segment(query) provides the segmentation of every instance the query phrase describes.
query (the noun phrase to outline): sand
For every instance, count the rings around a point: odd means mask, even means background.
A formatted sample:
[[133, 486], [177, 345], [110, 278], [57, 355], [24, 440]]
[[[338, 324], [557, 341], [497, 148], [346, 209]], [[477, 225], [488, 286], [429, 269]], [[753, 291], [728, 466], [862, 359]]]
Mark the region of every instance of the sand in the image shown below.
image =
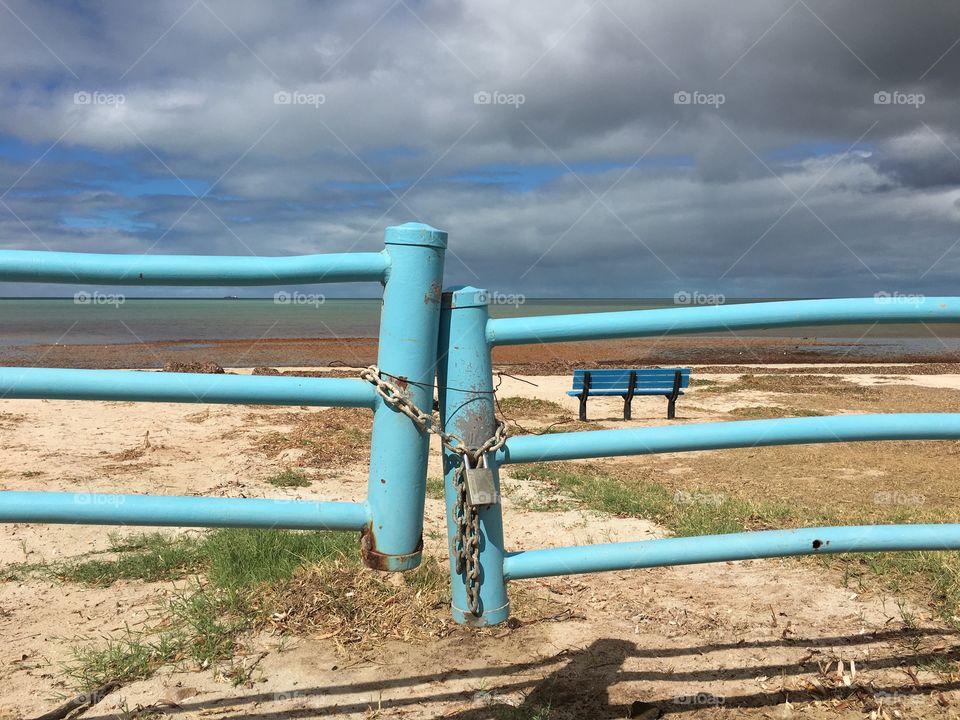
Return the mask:
[[[300, 718], [328, 716], [429, 718], [535, 717], [503, 714], [551, 697], [552, 717], [626, 717], [632, 702], [649, 702], [691, 718], [864, 717], [877, 702], [908, 717], [955, 718], [960, 697], [954, 679], [928, 668], [934, 658], [956, 659], [956, 639], [921, 598], [846, 587], [837, 573], [806, 562], [776, 559], [524, 581], [525, 589], [563, 609], [557, 618], [483, 633], [457, 628], [447, 637], [425, 645], [390, 643], [375, 657], [345, 658], [329, 639], [261, 634], [247, 639], [248, 659], [257, 666], [249, 687], [234, 687], [207, 668], [165, 669], [150, 679], [125, 685], [82, 717], [109, 718], [136, 707], [160, 709], [180, 718], [221, 717]], [[365, 462], [323, 471], [309, 488], [277, 489], [264, 479], [297, 461], [296, 453], [269, 457], [255, 448], [259, 437], [288, 425], [290, 408], [17, 400], [6, 400], [0, 409], [0, 440], [5, 451], [0, 483], [3, 490], [54, 490], [342, 500], [363, 498], [366, 482]], [[77, 638], [104, 639], [148, 620], [159, 598], [171, 593], [177, 584], [125, 581], [100, 590], [35, 578], [0, 583], [0, 717], [30, 718], [52, 708], [71, 692], [60, 670]], [[514, 485], [504, 501], [505, 533], [509, 549], [664, 537], [667, 531], [651, 522], [580, 510], [534, 511], [525, 500], [546, 490]], [[1, 526], [0, 563], [53, 561], [108, 547], [108, 533], [130, 534], [140, 529], [18, 525]], [[774, 392], [711, 393], [695, 386], [678, 403], [678, 423], [721, 419], [737, 408], [785, 402]], [[837, 378], [925, 402], [932, 387], [950, 401], [960, 389], [960, 373], [939, 376], [905, 372], [895, 377], [852, 371]], [[499, 394], [555, 401], [575, 417], [578, 400], [566, 395], [571, 377], [557, 374], [502, 377]], [[621, 400], [600, 398], [589, 401], [596, 428], [664, 424], [663, 398], [636, 398], [632, 423], [620, 422]], [[657, 468], [678, 487], [697, 487], [690, 473], [714, 452], [609, 462], [609, 468]], [[427, 498], [426, 553], [443, 556], [443, 507], [439, 500]], [[736, 461], [719, 480], [727, 493], [755, 481], [762, 494], [764, 477], [750, 479], [746, 462]], [[694, 367], [693, 375], [731, 383], [740, 375]], [[437, 447], [432, 448], [429, 476], [441, 475]], [[864, 458], [840, 455], [855, 475]], [[904, 626], [904, 611], [913, 615], [915, 627]]]

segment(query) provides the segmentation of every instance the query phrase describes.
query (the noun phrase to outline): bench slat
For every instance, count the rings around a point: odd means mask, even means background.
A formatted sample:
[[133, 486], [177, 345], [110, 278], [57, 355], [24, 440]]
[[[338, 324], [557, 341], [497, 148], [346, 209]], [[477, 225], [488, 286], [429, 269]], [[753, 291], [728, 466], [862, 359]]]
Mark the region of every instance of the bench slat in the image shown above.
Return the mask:
[[[599, 370], [575, 370], [573, 378], [573, 390], [582, 390], [586, 373], [590, 372], [590, 394], [617, 394], [611, 391], [621, 390], [626, 394], [630, 380], [630, 370], [614, 369], [603, 369]], [[636, 370], [635, 394], [656, 394], [657, 390], [662, 388], [671, 392], [678, 369], [681, 375], [680, 388], [689, 387], [690, 379], [690, 368], [652, 368]]]
[[[690, 368], [649, 368], [635, 370], [638, 376], [673, 376], [676, 371], [680, 370], [681, 374], [690, 375]], [[602, 377], [606, 375], [616, 376], [629, 375], [631, 369], [605, 369], [593, 370], [575, 369], [573, 377], [580, 376], [589, 371], [592, 377]]]
[[[626, 387], [629, 383], [629, 379], [622, 379], [622, 378], [603, 380], [596, 380], [592, 378], [590, 384], [592, 388], [619, 386]], [[665, 378], [653, 380], [642, 380], [638, 378], [635, 384], [637, 387], [648, 386], [672, 386], [675, 379], [671, 376], [670, 378]], [[689, 385], [689, 377], [685, 378], [681, 376], [681, 384], [685, 381]], [[583, 385], [581, 380], [579, 384]]]
[[[665, 396], [672, 394], [672, 385], [670, 388], [648, 389], [634, 389], [634, 395]], [[624, 396], [627, 392], [627, 388], [617, 389], [608, 389], [594, 390], [592, 387], [588, 395], [593, 396]], [[571, 390], [566, 393], [575, 397], [580, 395], [580, 391]], [[683, 391], [679, 390], [677, 395], [685, 395]]]

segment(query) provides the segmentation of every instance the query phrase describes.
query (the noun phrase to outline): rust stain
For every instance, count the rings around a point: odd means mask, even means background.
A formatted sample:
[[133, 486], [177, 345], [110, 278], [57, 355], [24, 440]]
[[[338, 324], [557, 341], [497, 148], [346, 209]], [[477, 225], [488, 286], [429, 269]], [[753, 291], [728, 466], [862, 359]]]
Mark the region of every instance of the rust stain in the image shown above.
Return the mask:
[[434, 305], [440, 302], [443, 294], [441, 285], [438, 281], [434, 281], [431, 285], [429, 290], [424, 297], [424, 305]]
[[401, 390], [406, 391], [408, 390], [409, 380], [404, 376], [395, 376], [394, 379], [397, 385]]
[[[384, 571], [391, 571], [397, 569], [390, 567], [392, 561], [404, 558], [408, 556], [396, 556], [386, 555], [377, 551], [376, 538], [372, 528], [368, 526], [361, 531], [361, 557], [364, 565], [372, 569]], [[415, 555], [421, 553], [423, 548], [423, 540], [421, 536], [415, 551], [410, 555]]]
[[388, 570], [388, 557], [377, 552], [375, 537], [371, 528], [367, 527], [361, 531], [361, 557], [365, 566], [379, 570]]

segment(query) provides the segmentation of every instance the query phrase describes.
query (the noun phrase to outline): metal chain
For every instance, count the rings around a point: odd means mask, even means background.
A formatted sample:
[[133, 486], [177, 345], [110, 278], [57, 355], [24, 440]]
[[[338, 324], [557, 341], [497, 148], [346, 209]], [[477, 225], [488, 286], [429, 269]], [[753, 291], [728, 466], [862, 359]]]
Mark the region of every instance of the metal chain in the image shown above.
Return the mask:
[[475, 508], [466, 501], [465, 463], [455, 470], [454, 480], [457, 496], [454, 508], [454, 520], [456, 527], [453, 540], [453, 555], [455, 559], [457, 574], [463, 574], [468, 609], [475, 617], [480, 615], [479, 601], [480, 583], [480, 563], [479, 559], [480, 537], [479, 514]]
[[465, 473], [468, 461], [478, 464], [484, 454], [499, 449], [506, 442], [509, 432], [506, 423], [499, 419], [494, 434], [478, 447], [470, 449], [460, 436], [443, 430], [432, 413], [428, 414], [418, 408], [398, 386], [382, 378], [380, 369], [374, 365], [360, 371], [360, 377], [374, 385], [384, 402], [408, 416], [421, 432], [437, 434], [446, 449], [461, 456], [461, 465], [455, 470], [453, 481], [456, 492], [456, 499], [453, 512], [455, 528], [451, 551], [455, 561], [457, 574], [463, 574], [467, 598], [468, 609], [474, 616], [479, 616], [480, 568], [479, 556], [480, 546], [480, 523], [478, 510], [467, 502]]
[[470, 448], [460, 436], [443, 430], [434, 415], [424, 412], [411, 401], [406, 393], [395, 384], [383, 379], [381, 371], [375, 364], [360, 371], [360, 377], [374, 385], [377, 392], [386, 403], [409, 417], [421, 432], [437, 434], [445, 448], [454, 453], [471, 456], [475, 461], [484, 454], [499, 449], [507, 440], [509, 433], [506, 423], [498, 419], [494, 434], [478, 447]]

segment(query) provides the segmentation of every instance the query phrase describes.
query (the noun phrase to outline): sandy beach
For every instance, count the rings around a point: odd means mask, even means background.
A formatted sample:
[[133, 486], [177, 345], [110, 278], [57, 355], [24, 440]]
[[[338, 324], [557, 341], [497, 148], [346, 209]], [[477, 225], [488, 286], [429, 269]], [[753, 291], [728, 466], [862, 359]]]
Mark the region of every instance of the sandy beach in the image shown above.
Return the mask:
[[[238, 636], [230, 666], [197, 667], [184, 657], [111, 691], [85, 718], [111, 718], [141, 707], [141, 716], [294, 718], [336, 711], [347, 717], [501, 717], [548, 695], [564, 705], [562, 717], [623, 717], [636, 701], [683, 711], [686, 717], [862, 717], [881, 705], [909, 717], [953, 718], [960, 699], [953, 674], [934, 659], [955, 660], [956, 636], [922, 584], [901, 583], [896, 591], [878, 581], [851, 582], [850, 565], [784, 558], [516, 582], [517, 622], [480, 633], [453, 626], [444, 606], [428, 609], [432, 637], [385, 640], [374, 653], [335, 630], [292, 631], [275, 622]], [[6, 450], [0, 481], [4, 490], [47, 490], [344, 500], [363, 498], [366, 482], [365, 450], [331, 457], [318, 448], [344, 427], [368, 431], [369, 412], [297, 408], [13, 400], [3, 403], [0, 438]], [[143, 532], [137, 528], [5, 525], [1, 544], [0, 629], [5, 642], [0, 672], [0, 717], [28, 718], [49, 710], [75, 691], [67, 669], [76, 665], [78, 648], [95, 647], [159, 622], [161, 606], [197, 580], [187, 575], [166, 581], [120, 579], [105, 586], [86, 585], [35, 569], [119, 558], [118, 542]], [[953, 518], [958, 494], [952, 469], [958, 443], [893, 442], [715, 451], [565, 464], [622, 487], [662, 487], [679, 504], [780, 501], [806, 514], [828, 509], [841, 521], [888, 521], [908, 508], [876, 502], [876, 497], [921, 498], [920, 509]], [[693, 366], [694, 386], [679, 400], [677, 424], [803, 414], [953, 410], [960, 402], [960, 370], [931, 374], [925, 366]], [[520, 465], [503, 472], [506, 536], [509, 549], [662, 537], [672, 532], [655, 518], [600, 511], [557, 485], [549, 467], [527, 475]], [[573, 430], [664, 424], [665, 401], [659, 397], [635, 399], [632, 422], [620, 421], [620, 399], [591, 399], [589, 424], [578, 423], [568, 373], [504, 375], [497, 395], [515, 432], [539, 432], [550, 426]], [[445, 561], [442, 501], [428, 490], [424, 554]], [[310, 478], [305, 487], [275, 487], [269, 479], [288, 470]], [[441, 475], [438, 448], [432, 448], [429, 477]], [[200, 537], [201, 530], [162, 530], [167, 537]], [[342, 366], [306, 369], [342, 375]], [[747, 526], [764, 527], [766, 520], [743, 518]]]

